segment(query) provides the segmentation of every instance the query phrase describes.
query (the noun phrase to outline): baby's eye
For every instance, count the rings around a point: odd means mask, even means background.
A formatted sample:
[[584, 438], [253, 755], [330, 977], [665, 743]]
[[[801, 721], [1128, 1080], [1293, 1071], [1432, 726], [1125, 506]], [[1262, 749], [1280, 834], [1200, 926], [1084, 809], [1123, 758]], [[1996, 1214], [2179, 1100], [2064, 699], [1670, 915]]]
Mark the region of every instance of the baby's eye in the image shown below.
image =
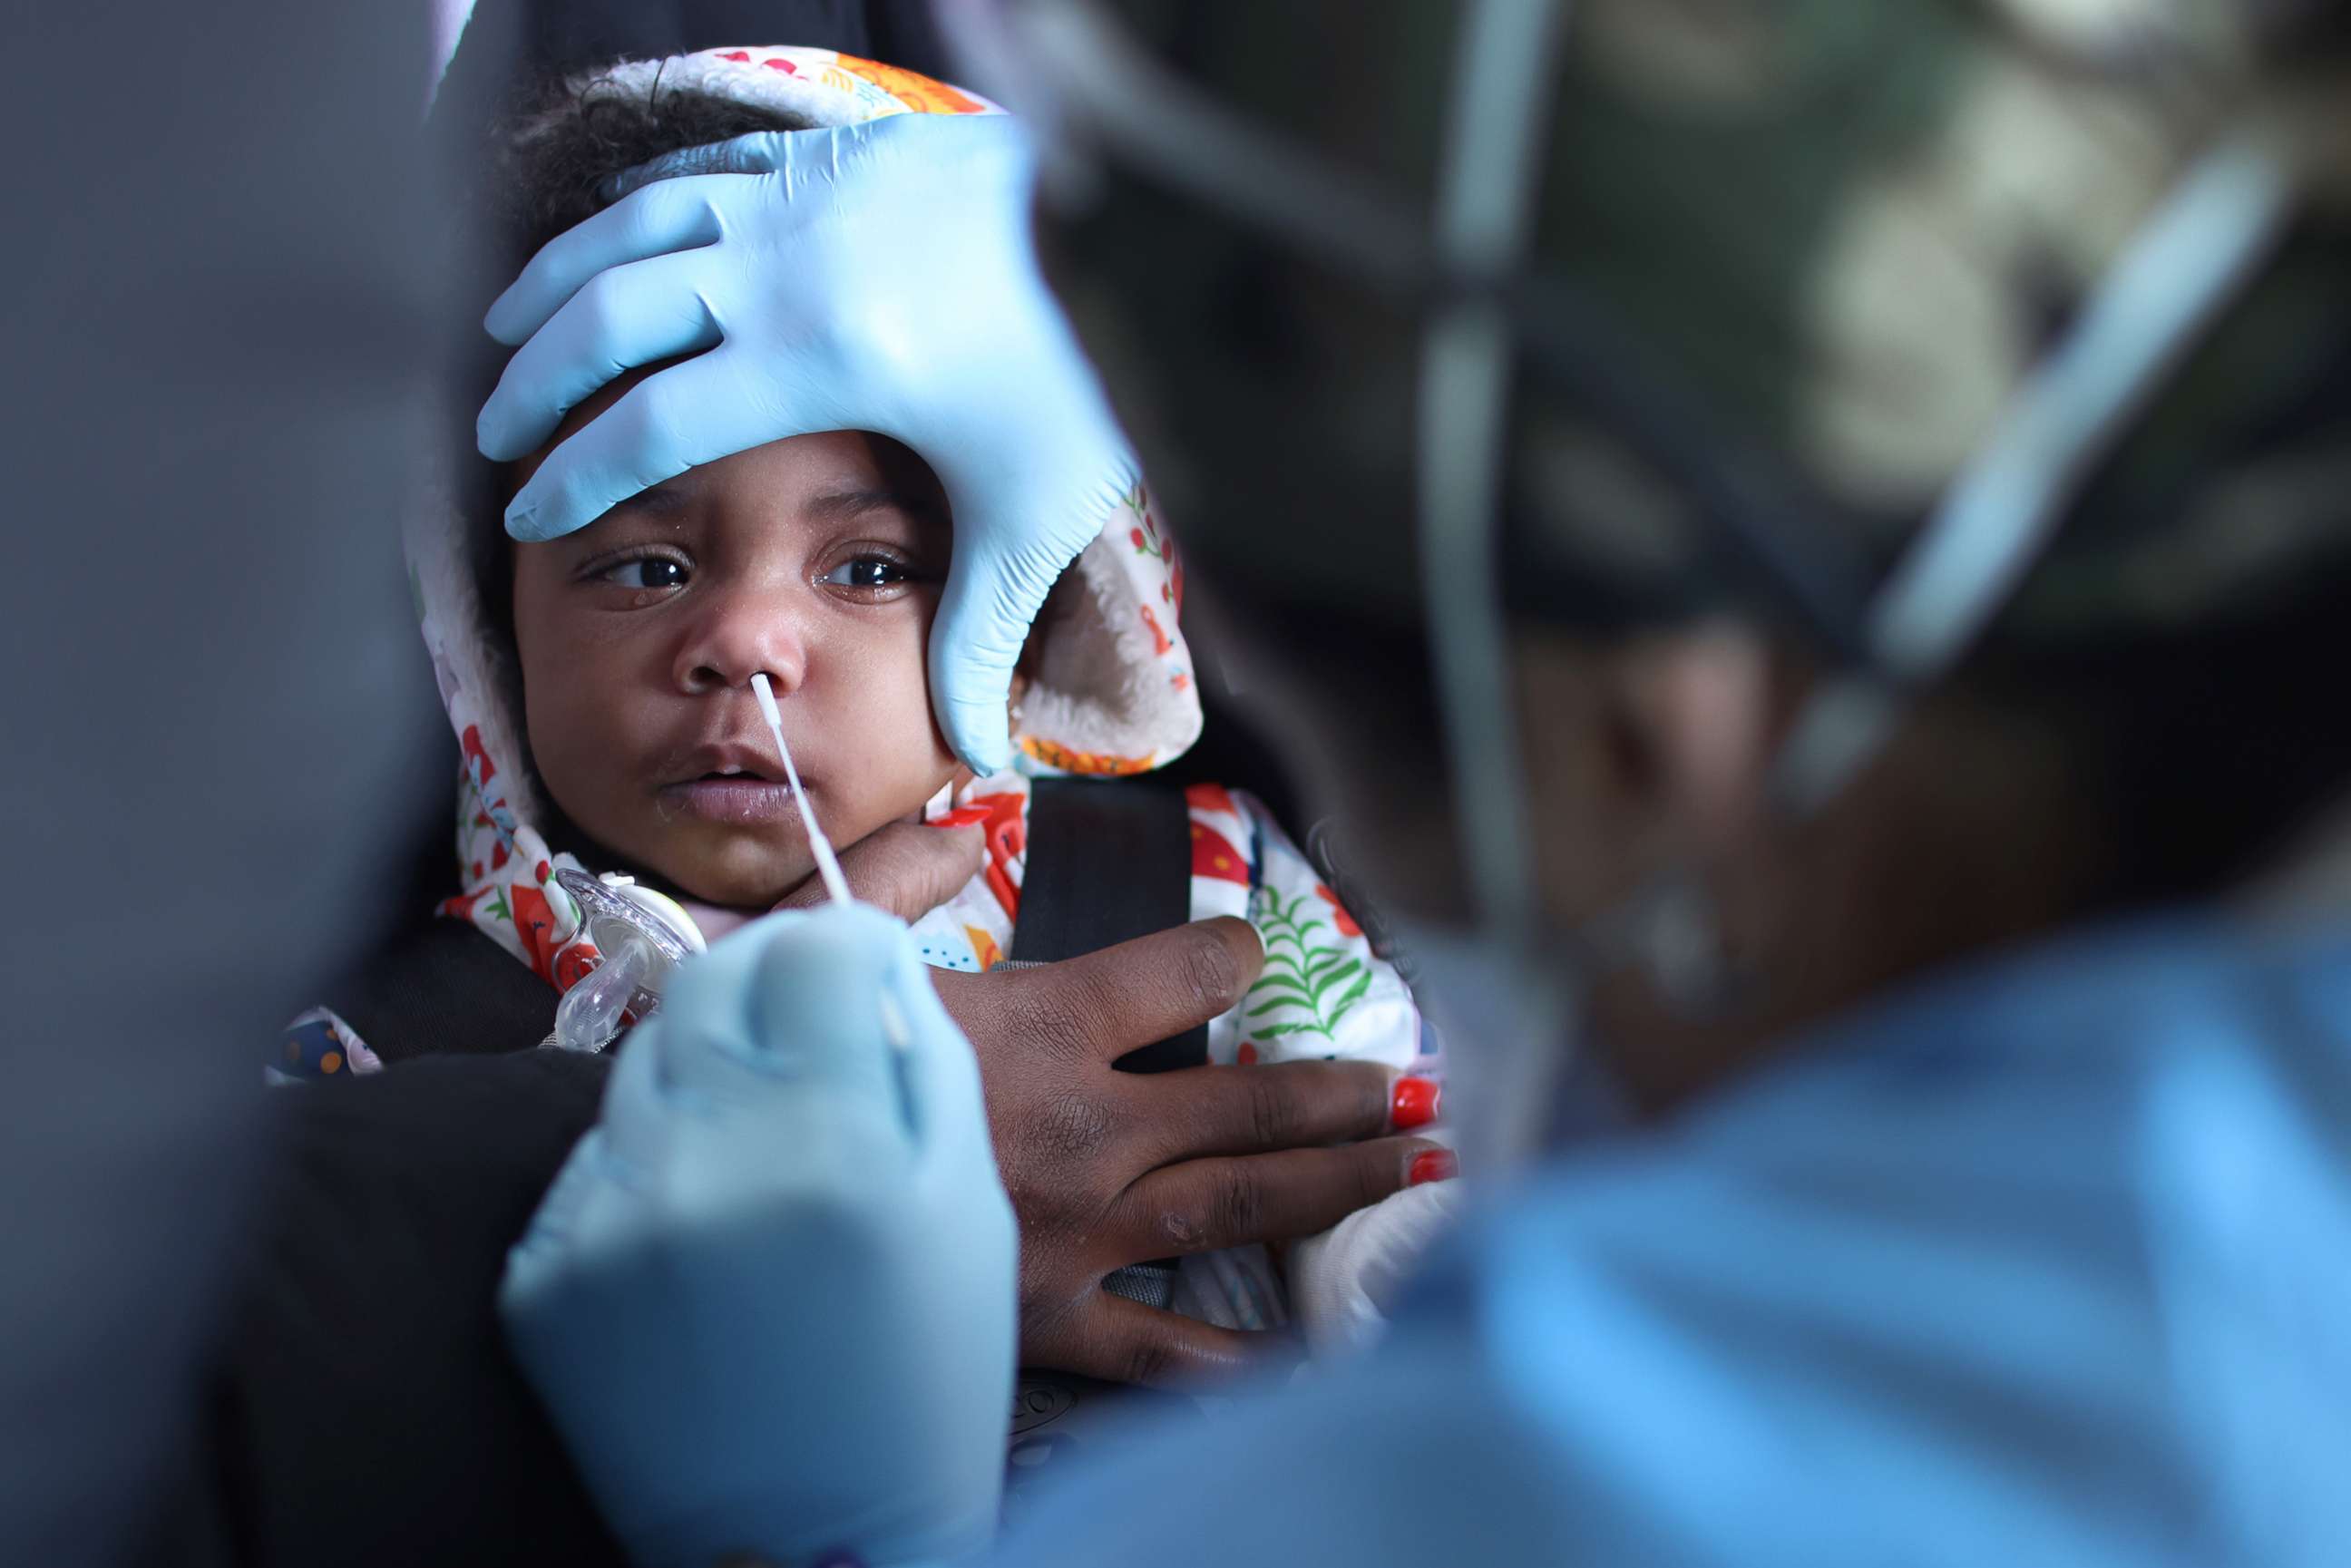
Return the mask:
[[820, 584], [870, 591], [894, 588], [911, 580], [910, 574], [903, 564], [887, 557], [870, 555], [852, 558], [839, 564], [819, 580]]
[[657, 591], [684, 587], [691, 574], [685, 563], [670, 557], [656, 556], [637, 558], [616, 563], [597, 574], [602, 580], [633, 591]]

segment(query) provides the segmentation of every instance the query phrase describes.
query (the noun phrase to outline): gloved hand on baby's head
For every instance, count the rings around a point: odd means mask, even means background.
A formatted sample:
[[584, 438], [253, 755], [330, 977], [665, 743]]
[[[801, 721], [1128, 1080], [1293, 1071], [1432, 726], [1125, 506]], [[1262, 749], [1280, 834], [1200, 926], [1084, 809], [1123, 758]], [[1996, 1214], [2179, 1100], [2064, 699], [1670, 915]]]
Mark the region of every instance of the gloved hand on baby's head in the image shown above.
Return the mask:
[[1039, 271], [1028, 224], [1034, 157], [1023, 127], [973, 94], [888, 66], [814, 49], [722, 49], [622, 66], [559, 85], [547, 110], [515, 131], [517, 205], [530, 215], [536, 258], [490, 311], [486, 325], [517, 351], [477, 423], [482, 453], [509, 462], [540, 446], [566, 413], [621, 372], [676, 360], [545, 459], [507, 503], [507, 526], [517, 539], [559, 538], [660, 480], [766, 443], [828, 430], [871, 429], [921, 451], [958, 513], [958, 547], [946, 571], [931, 663], [936, 710], [951, 747], [984, 773], [1009, 761], [1000, 706], [1028, 627], [1058, 572], [1098, 534], [1133, 483], [1134, 466], [1102, 392]]
[[[492, 546], [476, 518], [462, 549], [428, 537], [420, 576], [452, 686], [475, 709], [484, 747], [534, 818], [554, 810], [610, 858], [720, 910], [764, 911], [813, 870], [747, 691], [754, 672], [768, 675], [815, 813], [843, 847], [902, 821], [945, 818], [979, 798], [1024, 794], [1019, 779], [975, 789], [965, 726], [931, 716], [968, 703], [975, 669], [1000, 657], [993, 724], [1031, 757], [1081, 773], [1134, 773], [1181, 754], [1200, 728], [1188, 653], [1176, 631], [1182, 575], [1132, 466], [1102, 451], [1064, 449], [1070, 392], [1040, 397], [1007, 368], [1055, 349], [1063, 329], [1009, 258], [989, 273], [970, 259], [1008, 221], [1026, 231], [1001, 170], [983, 180], [969, 161], [1008, 158], [1011, 123], [981, 99], [895, 68], [821, 50], [760, 47], [634, 62], [550, 85], [501, 135], [500, 204], [539, 257], [492, 315], [508, 338], [530, 317], [648, 299], [659, 263], [575, 277], [591, 236], [758, 182], [731, 172], [829, 129], [888, 131], [901, 150], [826, 175], [838, 184], [826, 223], [803, 214], [763, 253], [706, 246], [685, 254], [791, 319], [793, 342], [756, 342], [733, 315], [722, 351], [657, 364], [704, 342], [575, 361], [554, 325], [516, 352], [481, 420], [485, 451], [502, 459], [507, 523], [554, 485], [593, 506], [532, 543]], [[1000, 520], [957, 483], [970, 434], [908, 422], [913, 406], [1003, 422], [986, 467], [1093, 494], [1080, 528], [1065, 505], [1047, 554], [1008, 564]], [[959, 580], [993, 564], [1023, 579], [1020, 623], [977, 648], [953, 628]], [[918, 354], [842, 360], [836, 337], [879, 311]], [[974, 382], [956, 376], [977, 323], [1032, 341]], [[883, 264], [910, 252], [961, 257], [957, 298]], [[893, 207], [903, 183], [949, 176], [974, 189], [962, 206]], [[617, 432], [675, 438], [610, 472]], [[1031, 620], [1058, 580], [1057, 636], [1031, 635]], [[712, 434], [755, 403], [777, 427]], [[992, 810], [1002, 859], [1020, 837], [1000, 800]], [[681, 309], [707, 311], [717, 279], [703, 279]], [[956, 245], [910, 245], [915, 227]]]

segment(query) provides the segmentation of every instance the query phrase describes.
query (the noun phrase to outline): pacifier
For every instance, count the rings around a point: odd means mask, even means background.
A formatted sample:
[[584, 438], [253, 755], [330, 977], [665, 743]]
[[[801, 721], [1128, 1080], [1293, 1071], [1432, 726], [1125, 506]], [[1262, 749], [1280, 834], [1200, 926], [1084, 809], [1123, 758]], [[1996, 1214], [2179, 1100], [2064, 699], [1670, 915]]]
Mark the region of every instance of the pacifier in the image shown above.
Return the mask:
[[675, 966], [705, 950], [705, 941], [687, 912], [674, 901], [623, 874], [607, 873], [600, 877], [566, 867], [554, 872], [555, 880], [580, 905], [585, 936], [602, 956], [602, 961], [565, 992], [557, 1010], [554, 1032], [549, 1043], [557, 1049], [600, 1053], [620, 1034], [629, 1016], [641, 1022], [658, 1009], [663, 988]]

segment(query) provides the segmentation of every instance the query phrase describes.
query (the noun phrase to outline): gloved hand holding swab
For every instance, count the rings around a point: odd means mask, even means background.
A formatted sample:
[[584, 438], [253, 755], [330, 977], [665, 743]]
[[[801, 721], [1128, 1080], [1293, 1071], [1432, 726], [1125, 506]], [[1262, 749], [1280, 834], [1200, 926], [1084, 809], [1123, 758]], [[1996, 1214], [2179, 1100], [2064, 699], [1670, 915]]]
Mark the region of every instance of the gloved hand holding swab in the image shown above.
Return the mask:
[[[833, 849], [812, 812], [782, 731], [780, 716], [767, 673], [758, 671], [750, 677], [750, 686], [761, 714], [774, 739], [784, 767], [787, 780], [820, 877], [831, 899], [844, 908], [854, 904]], [[910, 1038], [908, 1028], [893, 999], [884, 991], [879, 998], [884, 1035], [895, 1050], [905, 1051]]]

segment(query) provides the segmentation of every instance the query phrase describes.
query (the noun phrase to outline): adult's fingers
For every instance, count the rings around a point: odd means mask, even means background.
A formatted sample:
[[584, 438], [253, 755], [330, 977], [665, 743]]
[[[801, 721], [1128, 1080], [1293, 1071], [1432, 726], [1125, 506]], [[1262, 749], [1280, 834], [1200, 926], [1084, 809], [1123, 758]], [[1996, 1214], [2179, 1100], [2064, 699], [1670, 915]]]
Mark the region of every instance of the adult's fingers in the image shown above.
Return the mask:
[[730, 346], [721, 345], [653, 374], [555, 446], [506, 509], [507, 534], [524, 543], [559, 538], [587, 525], [619, 503], [699, 465], [802, 432], [787, 412], [747, 394], [737, 376]]
[[[666, 181], [640, 189], [547, 243], [489, 308], [483, 325], [492, 338], [514, 347], [523, 344], [591, 278], [608, 269], [667, 253], [715, 244], [722, 235], [722, 222], [713, 196], [722, 186], [701, 180]], [[740, 178], [715, 174], [707, 182]]]
[[995, 1162], [977, 1057], [927, 982], [927, 967], [908, 942], [900, 941], [898, 957], [883, 981], [906, 1030], [906, 1044], [897, 1061], [914, 1140], [942, 1178], [959, 1185], [976, 1183], [993, 1187], [1001, 1202], [1007, 1249], [1013, 1245], [1011, 1212]]
[[1107, 1381], [1160, 1386], [1180, 1386], [1225, 1380], [1257, 1364], [1281, 1345], [1275, 1336], [1225, 1330], [1101, 1291], [1076, 1316], [1068, 1341], [1050, 1349], [1048, 1365]]
[[[977, 825], [952, 829], [904, 821], [888, 825], [839, 853], [842, 873], [857, 901], [886, 910], [910, 925], [954, 895], [980, 871], [986, 857], [984, 831]], [[776, 905], [777, 910], [817, 907], [829, 900], [820, 878], [811, 877]]]
[[855, 907], [770, 915], [727, 936], [679, 969], [657, 1014], [660, 1083], [670, 1102], [723, 1108], [784, 1099], [809, 1102], [812, 1091], [823, 1089], [838, 1102], [871, 1103], [904, 1122], [901, 1092], [885, 1036], [879, 994], [905, 947], [905, 927], [877, 910]]
[[766, 939], [748, 1007], [748, 1027], [757, 1065], [799, 1084], [821, 1083], [867, 1095], [897, 1103], [898, 1092], [880, 996], [911, 956], [904, 925], [875, 910], [852, 905], [767, 917], [747, 930]]
[[928, 664], [935, 715], [951, 746], [967, 764], [984, 776], [999, 770], [1011, 760], [1007, 706], [1010, 679], [1036, 617], [1055, 580], [1087, 542], [1080, 538], [1066, 550], [1050, 547], [1032, 560], [1008, 560], [969, 550], [953, 559], [929, 641]]
[[1113, 1061], [1134, 1050], [1204, 1024], [1229, 1009], [1254, 982], [1264, 962], [1261, 944], [1249, 923], [1230, 916], [1173, 928], [1075, 958], [1030, 968], [973, 976], [940, 971], [933, 977], [944, 1003], [974, 1041], [1018, 1040], [1025, 1049], [1074, 1060]]
[[1349, 1142], [1378, 1136], [1389, 1129], [1393, 1071], [1375, 1062], [1315, 1061], [1243, 1068], [1210, 1065], [1139, 1079], [1133, 1091], [1148, 1108], [1149, 1148], [1156, 1164], [1218, 1155], [1244, 1155]]
[[704, 274], [704, 259], [690, 253], [664, 255], [608, 269], [590, 277], [509, 360], [476, 419], [477, 447], [491, 461], [514, 461], [533, 451], [555, 432], [565, 414], [614, 379], [636, 368], [707, 350], [724, 336], [698, 282]]
[[1103, 1235], [1116, 1245], [1118, 1264], [1147, 1257], [1193, 1253], [1263, 1241], [1284, 1240], [1317, 1233], [1409, 1185], [1415, 1160], [1442, 1146], [1419, 1138], [1390, 1137], [1335, 1148], [1302, 1149], [1239, 1157], [1196, 1160], [1160, 1168], [1139, 1180], [1122, 1197]]
[[658, 181], [721, 173], [770, 173], [790, 169], [795, 163], [796, 139], [808, 139], [810, 131], [751, 132], [722, 142], [682, 149], [657, 157], [614, 176], [615, 199]]

